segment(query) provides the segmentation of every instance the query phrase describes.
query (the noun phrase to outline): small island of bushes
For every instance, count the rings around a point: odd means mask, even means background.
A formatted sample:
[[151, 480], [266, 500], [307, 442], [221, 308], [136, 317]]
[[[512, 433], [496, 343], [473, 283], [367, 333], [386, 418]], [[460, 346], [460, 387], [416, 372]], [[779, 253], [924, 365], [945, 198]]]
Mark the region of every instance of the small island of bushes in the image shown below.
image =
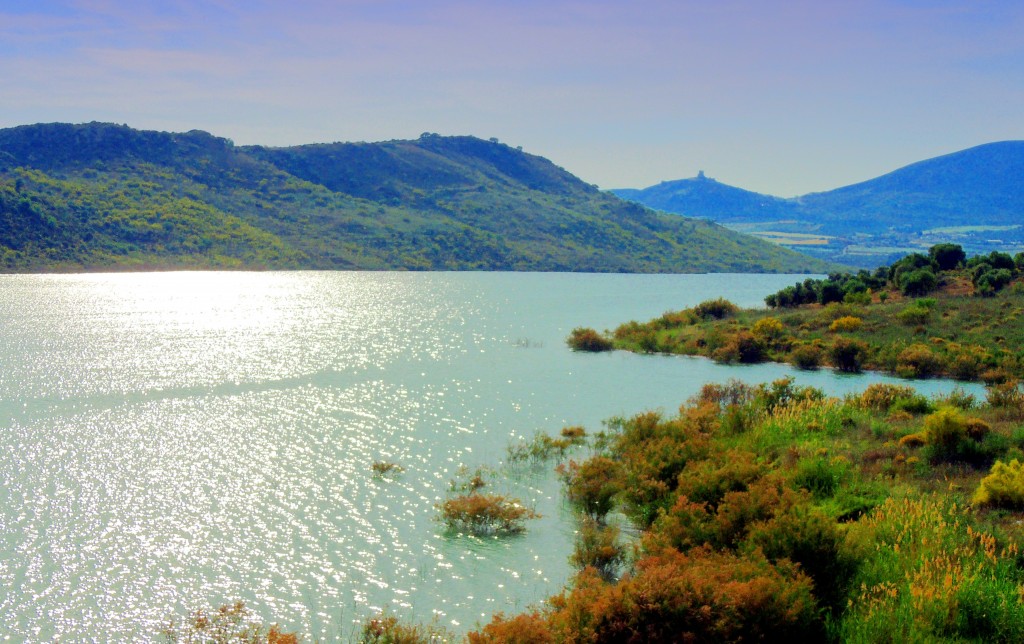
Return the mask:
[[997, 384], [1024, 377], [1024, 281], [1024, 252], [1013, 256], [997, 252], [968, 259], [955, 243], [933, 246], [927, 254], [917, 253], [871, 272], [833, 274], [824, 279], [807, 279], [766, 297], [767, 309], [740, 309], [724, 298], [707, 301], [688, 309], [667, 313], [646, 323], [628, 322], [605, 335], [581, 326], [566, 340], [573, 349], [584, 351], [620, 349], [646, 353], [664, 353], [705, 356], [724, 363], [786, 362], [807, 370], [826, 365], [844, 371], [878, 370], [909, 378], [938, 376]]

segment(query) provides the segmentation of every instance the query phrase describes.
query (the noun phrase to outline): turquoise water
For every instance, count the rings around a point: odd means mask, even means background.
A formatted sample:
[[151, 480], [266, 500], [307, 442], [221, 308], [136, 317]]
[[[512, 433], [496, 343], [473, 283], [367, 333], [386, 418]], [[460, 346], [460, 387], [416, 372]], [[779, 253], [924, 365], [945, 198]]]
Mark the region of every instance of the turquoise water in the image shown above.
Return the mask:
[[[572, 518], [560, 500], [558, 483], [548, 469], [497, 475], [498, 489], [518, 496], [542, 514], [522, 536], [503, 540], [445, 536], [434, 507], [461, 466], [500, 466], [509, 442], [576, 423], [597, 430], [603, 418], [655, 408], [673, 411], [705, 382], [737, 377], [755, 383], [788, 375], [836, 394], [859, 389], [883, 377], [796, 372], [779, 365], [729, 367], [694, 358], [571, 353], [562, 342], [574, 326], [612, 327], [629, 319], [643, 320], [723, 294], [740, 305], [759, 305], [764, 295], [796, 281], [797, 276], [294, 272], [290, 273], [176, 273], [0, 277], [0, 625], [13, 640], [152, 639], [171, 615], [240, 599], [267, 621], [325, 640], [351, 635], [354, 623], [382, 608], [463, 631], [497, 611], [516, 612], [558, 591], [570, 576]], [[370, 475], [374, 460], [398, 461], [407, 471], [387, 480]], [[951, 389], [951, 383], [930, 380], [921, 386], [928, 392]]]

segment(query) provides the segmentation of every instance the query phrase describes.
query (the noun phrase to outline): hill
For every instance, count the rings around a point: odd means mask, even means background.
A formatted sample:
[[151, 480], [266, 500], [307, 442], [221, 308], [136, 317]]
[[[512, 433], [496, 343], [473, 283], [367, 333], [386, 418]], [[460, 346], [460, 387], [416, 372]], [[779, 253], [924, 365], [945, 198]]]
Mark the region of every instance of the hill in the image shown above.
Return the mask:
[[693, 272], [724, 271], [825, 272], [827, 265], [706, 222], [665, 215], [603, 193], [545, 159], [491, 140], [426, 134], [414, 141], [320, 144], [281, 148], [242, 146], [201, 131], [178, 133], [142, 131], [114, 124], [41, 124], [0, 130], [0, 268], [7, 271], [148, 268], [257, 268], [594, 271], [599, 272]]
[[667, 182], [642, 190], [615, 190], [617, 195], [661, 210], [693, 217], [703, 217], [830, 260], [865, 266], [875, 266], [943, 241], [962, 244], [971, 254], [995, 251], [1016, 252], [1024, 248], [1024, 230], [1019, 219], [1024, 211], [1024, 141], [1007, 141], [987, 144], [912, 164], [871, 180], [825, 192], [786, 199], [757, 194], [701, 178]]

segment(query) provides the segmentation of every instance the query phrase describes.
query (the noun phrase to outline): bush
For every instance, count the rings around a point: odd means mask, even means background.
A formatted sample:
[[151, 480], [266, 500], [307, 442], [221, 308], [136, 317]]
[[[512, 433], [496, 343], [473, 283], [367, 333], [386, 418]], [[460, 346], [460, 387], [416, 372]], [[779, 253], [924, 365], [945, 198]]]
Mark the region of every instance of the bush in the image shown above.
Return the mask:
[[806, 506], [798, 506], [786, 512], [779, 513], [773, 519], [758, 526], [751, 531], [749, 543], [758, 547], [770, 561], [788, 560], [799, 565], [801, 570], [813, 580], [814, 594], [825, 607], [832, 609], [840, 608], [851, 580], [859, 565], [859, 559], [851, 548], [847, 546], [843, 533], [834, 521], [819, 511]]
[[805, 344], [794, 348], [790, 355], [790, 362], [801, 369], [815, 369], [819, 367], [822, 361], [822, 351], [817, 345]]
[[901, 323], [908, 326], [916, 326], [926, 324], [929, 318], [931, 313], [929, 308], [924, 307], [914, 304], [903, 309], [895, 315]]
[[525, 521], [541, 517], [538, 513], [522, 505], [519, 499], [511, 498], [501, 495], [476, 492], [451, 497], [440, 504], [441, 518], [450, 529], [477, 535], [505, 535], [518, 533], [525, 530]]
[[698, 317], [706, 319], [723, 319], [735, 314], [738, 310], [737, 306], [731, 302], [723, 298], [719, 298], [712, 300], [707, 300], [694, 307], [693, 311]]
[[938, 284], [937, 278], [931, 270], [922, 268], [902, 275], [899, 284], [903, 294], [909, 296], [915, 296], [924, 295], [930, 292], [936, 288]]
[[823, 637], [809, 578], [785, 560], [773, 565], [757, 552], [742, 556], [699, 548], [685, 554], [668, 549], [638, 561], [636, 573], [613, 585], [603, 582], [595, 572], [585, 572], [577, 579], [573, 591], [550, 600], [554, 610], [550, 620], [555, 641], [578, 642], [698, 642], [777, 641], [784, 636], [799, 641], [818, 641]]
[[901, 351], [897, 358], [896, 372], [900, 377], [915, 378], [923, 378], [941, 373], [943, 369], [943, 360], [927, 346], [923, 344], [918, 343], [912, 345]]
[[299, 636], [295, 633], [282, 633], [276, 624], [265, 629], [243, 602], [239, 601], [231, 605], [223, 605], [215, 611], [197, 610], [190, 615], [189, 619], [180, 624], [172, 620], [161, 632], [168, 641], [174, 643], [212, 642], [210, 643], [245, 642], [275, 644], [297, 644]]
[[875, 383], [868, 386], [862, 393], [859, 398], [860, 405], [865, 408], [881, 412], [887, 412], [898, 399], [903, 398], [907, 398], [915, 395], [915, 391], [912, 387], [885, 383]]
[[854, 316], [844, 316], [833, 321], [829, 327], [830, 331], [834, 333], [839, 332], [853, 332], [859, 330], [863, 324], [863, 322], [861, 318]]
[[849, 471], [849, 464], [843, 459], [834, 460], [824, 456], [817, 456], [812, 458], [801, 459], [797, 466], [792, 482], [795, 487], [805, 489], [817, 499], [824, 499], [831, 498], [839, 488]]
[[577, 327], [571, 331], [571, 333], [566, 342], [572, 349], [577, 351], [596, 352], [610, 351], [613, 347], [612, 342], [602, 336], [594, 329], [581, 327]]
[[599, 519], [604, 517], [613, 508], [613, 499], [621, 487], [622, 468], [617, 461], [603, 456], [594, 456], [581, 464], [574, 461], [558, 466], [557, 470], [566, 487], [566, 496], [570, 503], [586, 514]]
[[620, 531], [618, 527], [613, 525], [605, 525], [588, 516], [583, 518], [575, 538], [574, 551], [570, 558], [570, 563], [580, 569], [590, 567], [598, 571], [603, 578], [610, 580], [615, 578], [621, 564], [625, 561], [626, 555], [625, 549], [619, 542]]
[[782, 338], [785, 333], [785, 327], [778, 318], [770, 317], [766, 317], [755, 322], [752, 328], [752, 333], [760, 339], [766, 342], [775, 342]]
[[868, 347], [864, 342], [839, 336], [828, 350], [829, 360], [834, 367], [841, 371], [848, 372], [859, 372], [868, 352]]
[[991, 470], [990, 474], [982, 479], [972, 499], [972, 504], [1012, 508], [1024, 508], [1024, 464], [1015, 459], [1007, 463], [996, 461]]
[[432, 644], [436, 642], [447, 642], [454, 641], [454, 635], [442, 627], [434, 623], [427, 625], [402, 623], [393, 615], [380, 614], [366, 620], [362, 626], [359, 642], [363, 644]]

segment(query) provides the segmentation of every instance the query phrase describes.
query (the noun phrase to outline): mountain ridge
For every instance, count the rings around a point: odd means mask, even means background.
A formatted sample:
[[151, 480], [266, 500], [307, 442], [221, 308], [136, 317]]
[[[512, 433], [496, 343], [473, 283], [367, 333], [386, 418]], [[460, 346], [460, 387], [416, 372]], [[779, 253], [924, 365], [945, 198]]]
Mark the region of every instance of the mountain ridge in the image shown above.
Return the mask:
[[[1020, 226], [1024, 207], [1024, 141], [996, 141], [912, 163], [875, 178], [831, 190], [787, 198], [758, 194], [711, 180], [687, 179], [664, 182], [645, 189], [612, 190], [615, 194], [667, 212], [708, 218], [737, 229], [801, 248], [833, 261], [864, 265], [879, 265], [894, 257], [947, 241], [958, 242], [971, 252], [980, 254], [996, 250], [1016, 252], [1024, 248], [1024, 227]], [[713, 183], [723, 195], [717, 198], [706, 189]], [[760, 213], [750, 206], [755, 203], [768, 204]]]

